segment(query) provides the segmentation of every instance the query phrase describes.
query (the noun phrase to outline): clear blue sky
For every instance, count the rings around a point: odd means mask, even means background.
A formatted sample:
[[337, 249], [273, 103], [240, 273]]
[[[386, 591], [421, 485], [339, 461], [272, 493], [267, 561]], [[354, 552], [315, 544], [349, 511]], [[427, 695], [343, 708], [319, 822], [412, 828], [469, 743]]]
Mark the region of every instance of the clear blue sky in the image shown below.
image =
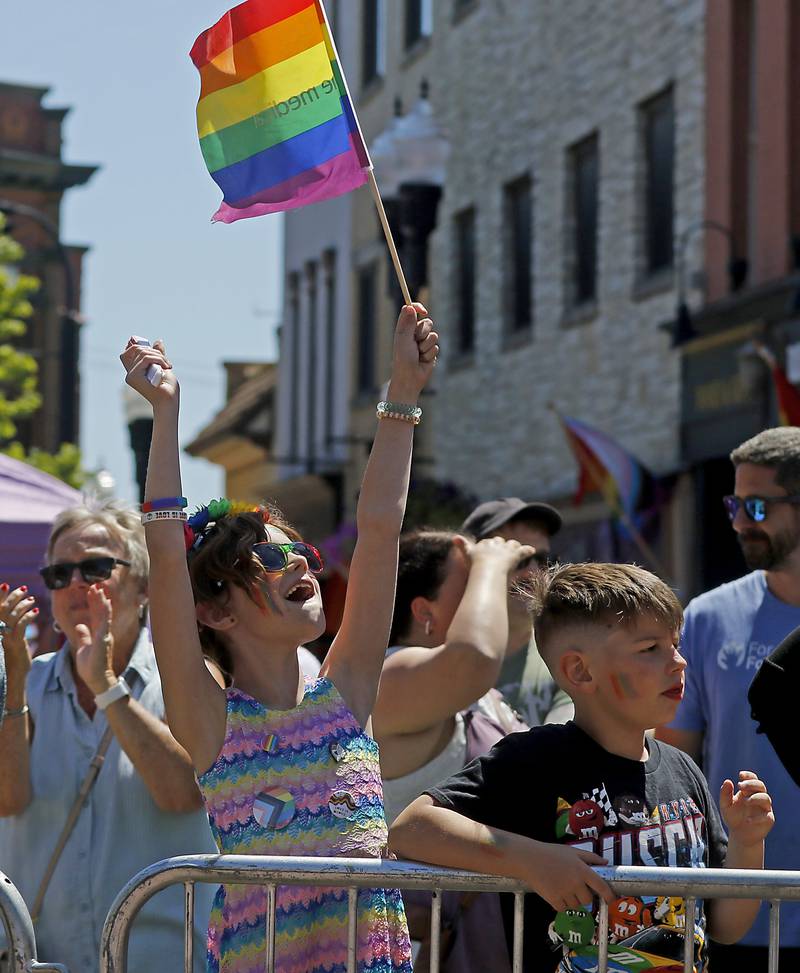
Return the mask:
[[[232, 5], [225, 0], [194, 0], [190, 3], [142, 0], [130, 5], [88, 0], [67, 4], [54, 0], [4, 5], [1, 79], [51, 87], [45, 105], [72, 107], [64, 126], [64, 160], [103, 167], [87, 185], [68, 192], [62, 212], [64, 241], [92, 246], [85, 265], [83, 308], [88, 320], [82, 335], [82, 449], [87, 468], [104, 465], [115, 475], [118, 495], [135, 500], [132, 459], [122, 410], [122, 368], [116, 356], [131, 333], [164, 338], [182, 382], [182, 443], [186, 443], [224, 403], [222, 360], [261, 360], [275, 357], [274, 330], [280, 314], [282, 216], [268, 216], [228, 226], [209, 223], [221, 195], [202, 164], [194, 122], [200, 80], [187, 54], [196, 36]], [[221, 468], [183, 456], [184, 491], [193, 504], [223, 491]]]

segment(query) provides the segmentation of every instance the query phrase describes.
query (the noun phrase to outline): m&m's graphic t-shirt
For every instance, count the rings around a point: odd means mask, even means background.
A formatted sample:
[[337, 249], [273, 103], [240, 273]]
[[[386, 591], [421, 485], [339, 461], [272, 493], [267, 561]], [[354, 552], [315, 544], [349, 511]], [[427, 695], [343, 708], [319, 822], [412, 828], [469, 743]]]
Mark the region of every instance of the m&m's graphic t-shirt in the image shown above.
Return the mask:
[[[546, 842], [556, 842], [599, 854], [611, 865], [675, 867], [719, 867], [724, 864], [727, 840], [701, 771], [685, 753], [658, 741], [648, 740], [648, 760], [636, 761], [607, 752], [573, 723], [540, 727], [504, 738], [487, 756], [473, 762], [461, 773], [429, 792], [438, 803], [484, 824]], [[706, 973], [706, 920], [702, 902], [698, 902], [693, 929], [687, 931], [684, 901], [678, 897], [655, 896], [617, 898], [609, 909], [609, 972], [654, 971], [677, 973], [683, 969], [685, 936], [692, 935], [696, 973]], [[598, 968], [598, 902], [557, 914], [540, 896], [526, 895], [525, 915], [524, 970], [533, 973], [590, 973]], [[509, 908], [506, 918], [510, 949], [511, 919]]]

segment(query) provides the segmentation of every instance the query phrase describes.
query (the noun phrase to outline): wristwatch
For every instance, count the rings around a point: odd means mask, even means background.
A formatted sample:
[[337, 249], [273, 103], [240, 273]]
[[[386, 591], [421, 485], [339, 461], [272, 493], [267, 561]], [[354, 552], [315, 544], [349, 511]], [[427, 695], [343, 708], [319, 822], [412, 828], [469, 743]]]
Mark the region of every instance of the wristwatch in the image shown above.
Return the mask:
[[112, 703], [122, 698], [130, 695], [130, 689], [124, 678], [119, 676], [117, 683], [95, 697], [95, 703], [98, 709], [104, 710]]

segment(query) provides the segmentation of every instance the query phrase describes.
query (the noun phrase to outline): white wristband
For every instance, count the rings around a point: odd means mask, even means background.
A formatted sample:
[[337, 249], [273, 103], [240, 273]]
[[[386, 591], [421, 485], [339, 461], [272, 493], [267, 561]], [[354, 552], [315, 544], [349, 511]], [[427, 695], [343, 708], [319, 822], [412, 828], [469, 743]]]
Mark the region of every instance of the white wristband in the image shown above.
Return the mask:
[[124, 678], [120, 676], [116, 684], [95, 697], [95, 703], [98, 709], [104, 710], [112, 703], [122, 698], [130, 695], [130, 690]]
[[184, 510], [174, 509], [160, 509], [147, 512], [141, 515], [141, 519], [143, 526], [156, 521], [172, 520], [185, 521], [189, 518]]

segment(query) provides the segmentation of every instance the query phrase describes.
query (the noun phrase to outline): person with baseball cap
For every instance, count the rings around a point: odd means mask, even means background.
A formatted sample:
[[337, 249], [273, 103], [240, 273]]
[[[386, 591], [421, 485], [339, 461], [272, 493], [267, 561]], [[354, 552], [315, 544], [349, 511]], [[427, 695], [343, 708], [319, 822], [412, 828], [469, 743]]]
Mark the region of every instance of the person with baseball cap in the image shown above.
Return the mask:
[[[532, 619], [522, 600], [512, 593], [509, 597], [509, 636], [504, 660], [495, 686], [529, 726], [567, 721], [573, 717], [573, 702], [555, 683], [535, 644]], [[523, 500], [514, 496], [484, 502], [475, 508], [464, 521], [459, 531], [478, 540], [496, 536], [535, 548], [533, 570], [546, 568], [550, 563], [551, 539], [562, 527], [562, 518], [558, 510], [544, 502]]]

